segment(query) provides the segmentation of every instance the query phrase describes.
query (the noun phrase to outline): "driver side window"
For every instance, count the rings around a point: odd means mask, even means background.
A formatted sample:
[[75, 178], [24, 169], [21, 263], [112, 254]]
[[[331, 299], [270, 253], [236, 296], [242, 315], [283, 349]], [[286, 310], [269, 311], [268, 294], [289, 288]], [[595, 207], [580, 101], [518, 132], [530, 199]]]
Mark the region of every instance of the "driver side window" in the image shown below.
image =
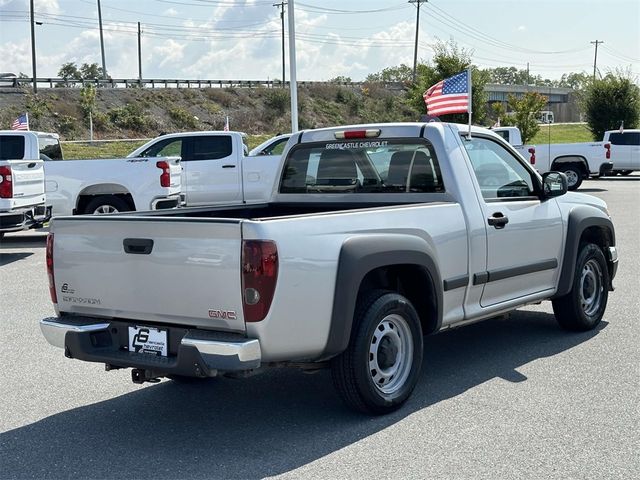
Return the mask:
[[485, 200], [526, 197], [535, 196], [535, 189], [532, 174], [514, 155], [497, 142], [486, 138], [478, 137], [472, 137], [471, 141], [463, 138], [463, 142], [482, 193]]

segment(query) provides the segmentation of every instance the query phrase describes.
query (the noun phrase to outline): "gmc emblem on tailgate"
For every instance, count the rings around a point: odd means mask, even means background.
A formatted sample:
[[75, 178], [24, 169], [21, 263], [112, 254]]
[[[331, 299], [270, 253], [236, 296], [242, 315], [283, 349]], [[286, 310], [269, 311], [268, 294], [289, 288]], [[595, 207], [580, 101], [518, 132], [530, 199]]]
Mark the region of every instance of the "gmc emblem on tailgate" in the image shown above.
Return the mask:
[[208, 312], [209, 317], [212, 318], [221, 319], [236, 320], [237, 316], [235, 311], [228, 311], [224, 310], [210, 309]]

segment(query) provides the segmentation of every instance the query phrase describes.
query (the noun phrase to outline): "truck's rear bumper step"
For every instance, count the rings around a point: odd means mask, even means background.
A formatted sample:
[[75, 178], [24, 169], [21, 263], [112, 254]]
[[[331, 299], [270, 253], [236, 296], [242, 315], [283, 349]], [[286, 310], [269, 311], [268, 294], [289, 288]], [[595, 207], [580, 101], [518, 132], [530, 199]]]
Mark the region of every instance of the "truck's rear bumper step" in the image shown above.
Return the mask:
[[170, 344], [168, 357], [127, 351], [127, 323], [119, 321], [100, 322], [100, 319], [85, 317], [53, 317], [41, 320], [40, 325], [44, 336], [51, 345], [64, 349], [66, 356], [86, 361], [104, 363], [111, 366], [153, 370], [157, 375], [214, 376], [219, 372], [244, 371], [259, 368], [261, 363], [261, 350], [258, 339], [248, 339], [240, 335], [174, 327], [161, 327], [167, 330]]

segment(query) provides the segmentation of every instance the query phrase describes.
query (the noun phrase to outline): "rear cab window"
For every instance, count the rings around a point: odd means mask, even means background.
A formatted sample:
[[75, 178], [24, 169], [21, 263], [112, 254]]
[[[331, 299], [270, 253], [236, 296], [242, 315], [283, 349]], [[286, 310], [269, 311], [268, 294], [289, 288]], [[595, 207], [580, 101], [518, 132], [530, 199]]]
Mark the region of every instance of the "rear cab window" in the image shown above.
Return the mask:
[[0, 135], [0, 160], [20, 160], [24, 158], [25, 148], [25, 139], [23, 136], [15, 135]]
[[388, 139], [335, 141], [299, 144], [291, 149], [285, 162], [279, 192], [284, 193], [437, 193], [445, 192], [439, 165], [433, 146], [426, 139], [420, 138], [402, 139]]
[[627, 132], [629, 133], [621, 132], [613, 132], [609, 134], [609, 142], [614, 145], [632, 145], [636, 146], [640, 145], [640, 132]]

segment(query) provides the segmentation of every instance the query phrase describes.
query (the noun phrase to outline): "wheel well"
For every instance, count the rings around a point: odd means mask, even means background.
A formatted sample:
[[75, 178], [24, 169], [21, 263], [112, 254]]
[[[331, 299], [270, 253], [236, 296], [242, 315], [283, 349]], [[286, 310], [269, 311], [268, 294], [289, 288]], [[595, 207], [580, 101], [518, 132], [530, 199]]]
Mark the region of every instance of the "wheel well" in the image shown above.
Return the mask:
[[369, 272], [362, 280], [358, 293], [358, 301], [364, 293], [373, 289], [384, 289], [394, 291], [406, 297], [414, 305], [419, 317], [424, 335], [435, 332], [438, 324], [435, 286], [431, 277], [426, 269], [422, 266], [409, 264], [379, 267]]
[[75, 214], [83, 214], [87, 206], [91, 201], [97, 197], [102, 196], [111, 196], [116, 197], [124, 201], [132, 210], [136, 210], [135, 203], [131, 194], [129, 193], [111, 193], [89, 194], [85, 194], [79, 195]]
[[551, 171], [556, 171], [563, 166], [565, 167], [571, 165], [577, 166], [581, 170], [584, 175], [588, 175], [589, 171], [588, 164], [585, 158], [580, 156], [566, 156], [564, 157], [558, 157], [553, 160], [551, 167]]
[[592, 243], [598, 246], [603, 251], [608, 267], [611, 276], [613, 272], [613, 265], [607, 254], [607, 248], [613, 245], [613, 239], [611, 233], [607, 228], [597, 226], [593, 226], [585, 229], [580, 238], [580, 245], [588, 243]]

